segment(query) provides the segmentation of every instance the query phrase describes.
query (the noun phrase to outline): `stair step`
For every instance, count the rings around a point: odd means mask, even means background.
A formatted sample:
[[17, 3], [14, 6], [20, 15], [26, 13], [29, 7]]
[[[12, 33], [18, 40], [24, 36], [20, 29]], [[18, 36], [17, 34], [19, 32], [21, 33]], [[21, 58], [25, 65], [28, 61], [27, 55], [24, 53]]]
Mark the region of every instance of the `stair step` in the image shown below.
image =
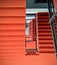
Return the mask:
[[47, 31], [49, 32], [43, 31], [45, 32], [39, 32], [40, 35], [41, 33], [44, 34], [44, 33], [47, 34], [52, 34], [52, 32]]
[[24, 45], [25, 40], [23, 41], [18, 41], [20, 40], [16, 41], [15, 40], [13, 41], [0, 41], [0, 46], [12, 46], [10, 45], [14, 46], [15, 45], [24, 46], [25, 44]]
[[[51, 28], [50, 24], [49, 26], [45, 25], [46, 26], [42, 25], [38, 25], [38, 27], [44, 27], [42, 28], [46, 27], [47, 28]], [[55, 26], [56, 27], [57, 29], [57, 26]]]
[[10, 25], [0, 25], [0, 30], [25, 30], [25, 25], [12, 25], [8, 24]]
[[18, 36], [16, 35], [20, 36], [18, 35], [24, 35], [25, 34], [25, 30], [1, 30], [0, 32], [0, 36]]
[[39, 46], [39, 49], [54, 49], [54, 46]]
[[44, 36], [39, 36], [39, 38], [37, 39], [42, 40], [49, 40], [47, 39], [52, 40], [53, 40], [52, 36], [46, 36], [42, 37]]
[[[1, 1], [0, 4], [1, 4], [1, 2], [5, 5], [1, 5], [0, 6], [2, 8], [26, 8], [25, 3], [27, 2], [25, 0], [21, 1], [18, 0], [18, 1], [15, 0], [13, 3], [13, 0], [8, 1], [10, 0], [4, 1], [5, 0]], [[8, 4], [7, 5], [7, 3], [8, 3]]]
[[54, 48], [54, 44], [39, 44], [39, 48]]
[[36, 42], [34, 41], [30, 42], [26, 42], [26, 49], [35, 49], [36, 47]]
[[[0, 24], [25, 24], [25, 17], [0, 17]], [[20, 23], [20, 21], [21, 21], [21, 22]]]
[[49, 16], [38, 16], [39, 19], [46, 18], [44, 19], [49, 19]]
[[52, 34], [52, 32], [39, 32], [39, 34]]
[[42, 21], [46, 22], [49, 22], [49, 19], [38, 19], [38, 22], [44, 22]]
[[26, 52], [20, 52], [22, 51], [18, 52], [9, 52], [11, 53], [7, 52], [7, 53], [4, 52], [0, 54], [1, 56], [2, 57], [4, 58], [2, 59], [12, 58], [13, 59], [17, 57], [18, 58], [20, 58], [20, 56], [23, 57], [25, 53]]
[[39, 40], [39, 44], [42, 43], [53, 43], [53, 40]]
[[49, 26], [38, 26], [38, 29], [51, 29], [51, 27]]
[[13, 9], [15, 8], [11, 9], [13, 8], [7, 8], [9, 9], [5, 8], [6, 9], [1, 8], [0, 11], [0, 13], [1, 11], [0, 16], [24, 16], [25, 18], [25, 12], [24, 14], [25, 10], [26, 9], [22, 8], [17, 9], [19, 8]]
[[[47, 31], [42, 30], [44, 31], [39, 31], [38, 29], [38, 33], [49, 33], [47, 34], [51, 33], [50, 34], [53, 32], [47, 30]], [[56, 33], [57, 35], [57, 30]]]
[[15, 49], [17, 48], [13, 49], [4, 49], [4, 47], [1, 51], [0, 49], [1, 54], [8, 54], [6, 53], [10, 54], [14, 53], [15, 54], [20, 53], [20, 54], [25, 52], [24, 46], [23, 48], [21, 48]]
[[20, 40], [25, 40], [25, 35], [21, 36], [0, 36], [0, 41], [8, 41], [17, 40], [15, 41]]
[[47, 12], [42, 12], [38, 13], [38, 16], [49, 16], [49, 13]]
[[39, 46], [39, 49], [54, 49], [54, 45], [52, 46], [48, 46], [42, 45], [44, 46]]
[[37, 34], [40, 36], [42, 35], [43, 36], [52, 36], [52, 33], [44, 33], [42, 32]]
[[[42, 32], [52, 32], [51, 29], [40, 29], [37, 31]], [[56, 31], [57, 33], [57, 28]]]
[[22, 50], [26, 47], [23, 45], [24, 46], [15, 45], [10, 45], [12, 46], [7, 45], [3, 46], [5, 45], [1, 46], [0, 45], [0, 50], [10, 50], [14, 49], [12, 50], [17, 49]]
[[[38, 26], [46, 26], [47, 27], [48, 26], [49, 28], [50, 24], [38, 24]], [[57, 28], [56, 25], [57, 24], [54, 24], [56, 28]]]
[[[48, 22], [38, 22], [38, 24], [41, 24], [44, 25], [42, 24], [46, 25], [44, 24], [49, 25], [51, 24]], [[56, 25], [56, 22], [53, 23]]]
[[18, 50], [20, 51], [15, 52], [17, 51], [13, 52], [1, 52], [0, 56], [1, 54], [1, 57], [4, 57], [4, 59], [8, 57], [17, 57], [18, 58], [19, 56], [19, 59], [21, 55], [22, 57], [25, 53], [23, 49], [23, 51]]
[[[45, 32], [45, 33], [42, 32], [37, 34], [40, 36], [42, 35], [43, 37], [43, 35], [45, 36], [49, 35], [47, 36], [51, 36], [53, 34], [51, 33], [47, 32], [49, 33]], [[56, 34], [57, 34], [57, 33], [56, 32]]]
[[39, 53], [55, 53], [55, 51], [39, 51]]
[[50, 24], [37, 24], [40, 26], [50, 26]]
[[[40, 26], [40, 27], [37, 28], [39, 29], [51, 29], [51, 27], [44, 27]], [[57, 29], [56, 26], [55, 29]]]
[[[49, 23], [46, 24], [44, 21], [44, 23], [40, 22], [42, 23], [38, 23], [38, 26], [45, 26], [48, 27], [46, 26], [51, 27]], [[54, 23], [55, 28], [57, 28], [56, 23]]]
[[22, 57], [25, 53], [23, 49], [23, 51], [18, 50], [20, 51], [15, 51], [17, 50], [13, 51], [9, 50], [11, 51], [2, 51], [0, 55], [2, 55], [0, 56], [6, 58], [10, 56], [11, 57], [17, 57], [18, 58], [19, 56], [19, 59], [21, 55]]
[[[27, 40], [25, 41], [32, 41], [32, 37], [29, 37], [25, 39]], [[26, 43], [27, 43], [28, 42], [26, 42]]]
[[55, 50], [53, 49], [40, 49], [40, 51], [38, 52], [43, 53], [55, 53]]
[[40, 33], [53, 33], [50, 31], [37, 31]]

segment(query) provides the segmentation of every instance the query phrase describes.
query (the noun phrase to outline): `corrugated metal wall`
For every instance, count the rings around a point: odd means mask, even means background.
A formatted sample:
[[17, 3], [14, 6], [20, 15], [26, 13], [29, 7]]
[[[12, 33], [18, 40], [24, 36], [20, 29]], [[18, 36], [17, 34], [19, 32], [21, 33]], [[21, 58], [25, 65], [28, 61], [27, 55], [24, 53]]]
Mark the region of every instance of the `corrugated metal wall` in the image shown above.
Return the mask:
[[21, 62], [20, 58], [21, 60], [25, 55], [25, 19], [26, 13], [25, 15], [26, 11], [26, 0], [0, 0], [0, 65], [20, 65], [20, 60]]

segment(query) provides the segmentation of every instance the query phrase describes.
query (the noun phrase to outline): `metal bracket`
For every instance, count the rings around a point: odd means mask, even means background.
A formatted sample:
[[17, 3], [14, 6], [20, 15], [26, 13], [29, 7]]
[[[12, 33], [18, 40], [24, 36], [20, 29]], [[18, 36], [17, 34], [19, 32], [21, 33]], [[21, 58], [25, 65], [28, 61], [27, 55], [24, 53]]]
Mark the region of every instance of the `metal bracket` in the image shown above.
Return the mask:
[[55, 12], [50, 19], [50, 22], [54, 22], [52, 21], [56, 19], [55, 16], [57, 16], [57, 12]]

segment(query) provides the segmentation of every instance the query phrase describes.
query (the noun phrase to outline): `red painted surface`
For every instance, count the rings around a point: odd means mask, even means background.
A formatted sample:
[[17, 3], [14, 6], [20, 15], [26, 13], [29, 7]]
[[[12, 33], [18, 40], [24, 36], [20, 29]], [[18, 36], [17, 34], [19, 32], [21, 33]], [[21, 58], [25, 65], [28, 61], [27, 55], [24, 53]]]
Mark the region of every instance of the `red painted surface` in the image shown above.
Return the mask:
[[32, 42], [26, 42], [27, 46], [26, 44], [26, 49], [35, 49], [36, 48], [35, 41], [30, 41]]
[[[0, 0], [0, 65], [57, 65], [56, 62], [56, 58], [55, 53], [45, 53], [47, 52], [43, 53], [42, 52], [47, 51], [54, 51], [54, 50], [53, 46], [54, 48], [52, 37], [51, 33], [48, 35], [51, 35], [51, 37], [47, 36], [49, 37], [46, 37], [46, 39], [48, 39], [48, 38], [52, 40], [46, 40], [45, 39], [45, 35], [47, 34], [45, 31], [46, 34], [42, 33], [44, 34], [41, 33], [40, 35], [44, 35], [44, 41], [42, 36], [39, 36], [38, 43], [39, 41], [39, 52], [40, 52], [42, 53], [37, 54], [39, 55], [34, 54], [36, 55], [25, 55], [25, 22], [26, 10], [25, 12], [26, 8], [26, 1], [24, 0]], [[47, 20], [38, 20], [37, 16], [38, 17], [39, 17], [37, 14], [36, 19], [37, 23], [38, 21], [37, 30], [38, 33], [40, 31], [39, 27], [46, 28], [42, 25], [40, 26], [38, 25], [42, 23], [39, 23], [39, 21], [44, 21], [44, 22]], [[45, 29], [49, 28], [48, 32], [50, 30], [50, 26], [49, 25], [45, 27], [47, 28]], [[43, 14], [42, 13], [38, 14], [42, 16], [39, 18], [43, 17]], [[49, 47], [53, 47], [51, 48], [53, 49], [48, 49]], [[43, 50], [43, 47], [47, 48]], [[43, 45], [42, 43], [47, 43]], [[30, 47], [30, 46], [31, 45], [27, 46]], [[46, 15], [45, 13], [44, 15]], [[42, 41], [41, 39], [42, 37]], [[34, 43], [33, 41], [32, 43]], [[48, 44], [48, 48], [47, 47]], [[47, 23], [48, 25], [48, 22]]]
[[[37, 22], [36, 23], [38, 23], [38, 25], [37, 25], [37, 32], [38, 32], [38, 50], [39, 51], [38, 54], [34, 54], [33, 52], [32, 55], [29, 54], [25, 58], [26, 59], [26, 63], [25, 63], [26, 65], [32, 65], [32, 64], [35, 65], [36, 64], [36, 65], [57, 65], [57, 63], [56, 63], [57, 61], [56, 61], [55, 49], [54, 49], [54, 43], [53, 43], [52, 32], [51, 32], [51, 27], [50, 28], [49, 17], [48, 17], [48, 13], [47, 12], [46, 13], [39, 13], [36, 15], [36, 20]], [[35, 45], [34, 45], [35, 43], [32, 41], [32, 42], [27, 42], [28, 45], [27, 45], [27, 48], [35, 48]], [[45, 14], [43, 15], [43, 14]], [[44, 16], [45, 15], [45, 16]], [[44, 19], [45, 19], [45, 20]], [[33, 44], [33, 45], [32, 45]], [[34, 55], [33, 54], [34, 54]]]
[[54, 2], [55, 9], [57, 10], [57, 0], [53, 0]]
[[33, 33], [32, 32], [33, 35], [33, 41], [36, 41], [36, 23], [35, 19], [32, 19], [32, 25], [33, 23], [32, 27], [33, 25], [33, 31], [32, 29]]
[[[26, 0], [0, 0], [0, 65], [22, 65], [20, 63], [24, 57], [25, 55], [25, 18], [26, 14], [25, 16], [26, 10]], [[18, 64], [17, 63], [18, 61]]]
[[26, 42], [27, 40], [26, 45], [26, 49], [36, 49], [36, 44], [35, 46], [36, 40], [35, 36], [36, 38], [36, 34], [35, 29], [36, 31], [35, 26], [35, 19], [31, 19], [33, 20], [29, 23], [29, 34], [26, 38]]
[[[51, 27], [49, 21], [48, 13], [38, 13], [38, 33], [39, 45], [39, 52], [42, 53], [54, 53], [55, 52], [53, 40], [52, 35]], [[44, 14], [44, 15], [43, 16], [43, 14]], [[43, 18], [42, 19], [42, 17], [43, 17]], [[45, 17], [46, 17], [46, 18], [45, 19]]]

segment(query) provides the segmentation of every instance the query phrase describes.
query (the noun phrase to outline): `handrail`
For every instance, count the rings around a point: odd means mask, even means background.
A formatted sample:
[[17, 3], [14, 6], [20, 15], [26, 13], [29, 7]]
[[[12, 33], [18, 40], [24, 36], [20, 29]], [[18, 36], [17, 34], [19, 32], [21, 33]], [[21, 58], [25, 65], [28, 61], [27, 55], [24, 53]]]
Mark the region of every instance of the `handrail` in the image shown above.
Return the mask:
[[37, 17], [37, 13], [36, 16], [35, 22], [36, 28], [36, 49], [38, 53], [38, 24]]
[[57, 13], [57, 12], [55, 12], [50, 19], [50, 23], [51, 22], [56, 19]]
[[[53, 36], [53, 40], [54, 40], [54, 48], [55, 48], [55, 53], [56, 53], [57, 49], [56, 49], [57, 39], [56, 38], [57, 38], [57, 36], [56, 36], [56, 30], [54, 25], [54, 19], [56, 22], [57, 23], [56, 16], [57, 16], [57, 12], [55, 12], [55, 10], [54, 10], [54, 3], [51, 0], [48, 0], [48, 10], [49, 10], [49, 16], [50, 16], [50, 25], [51, 25], [52, 35]], [[53, 14], [52, 14], [52, 8], [51, 7], [53, 6]], [[51, 3], [52, 3], [52, 6], [51, 6]], [[56, 25], [57, 25], [57, 24]]]

